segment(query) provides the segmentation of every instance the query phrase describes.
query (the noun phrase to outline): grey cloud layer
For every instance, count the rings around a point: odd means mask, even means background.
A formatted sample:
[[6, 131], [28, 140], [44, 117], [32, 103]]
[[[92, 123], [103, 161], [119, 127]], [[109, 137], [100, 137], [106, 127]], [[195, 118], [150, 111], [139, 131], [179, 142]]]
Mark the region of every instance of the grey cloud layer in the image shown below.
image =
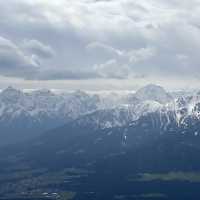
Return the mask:
[[34, 72], [37, 68], [37, 63], [35, 62], [33, 57], [26, 56], [22, 50], [21, 52], [21, 49], [9, 40], [4, 38], [0, 37], [0, 73], [7, 76], [24, 76]]
[[197, 0], [185, 1], [173, 0], [166, 1], [162, 0], [112, 0], [108, 1], [104, 0], [59, 0], [55, 1], [41, 0], [9, 0], [0, 2], [0, 75], [19, 77], [26, 79], [39, 79], [43, 80], [62, 79], [77, 79], [114, 78], [118, 79], [137, 78], [152, 76], [175, 76], [180, 77], [180, 74], [190, 77], [196, 77], [196, 74], [200, 72], [199, 66], [200, 62], [198, 53], [200, 50], [200, 19], [200, 2]]
[[47, 46], [36, 40], [24, 40], [23, 45], [22, 43], [23, 48], [33, 54], [43, 58], [50, 58], [54, 56], [54, 52], [50, 46]]

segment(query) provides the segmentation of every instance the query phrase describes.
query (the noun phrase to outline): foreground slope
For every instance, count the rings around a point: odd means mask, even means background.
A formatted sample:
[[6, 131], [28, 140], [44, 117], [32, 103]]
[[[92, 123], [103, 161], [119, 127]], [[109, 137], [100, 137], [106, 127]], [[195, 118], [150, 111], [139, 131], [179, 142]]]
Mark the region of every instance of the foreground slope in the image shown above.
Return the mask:
[[[91, 125], [83, 126], [76, 120], [57, 129], [55, 129], [30, 142], [23, 145], [8, 147], [1, 151], [1, 194], [6, 195], [9, 190], [14, 194], [19, 194], [24, 192], [29, 195], [35, 194], [41, 194], [47, 191], [51, 193], [61, 193], [66, 190], [75, 191], [76, 195], [75, 199], [116, 199], [119, 197], [126, 199], [142, 199], [146, 196], [151, 196], [152, 199], [173, 199], [182, 198], [187, 194], [189, 199], [200, 196], [200, 193], [195, 189], [200, 183], [200, 179], [198, 179], [198, 174], [200, 170], [200, 136], [198, 132], [200, 129], [200, 121], [193, 118], [184, 121], [184, 126], [179, 124], [174, 112], [168, 111], [163, 113], [157, 111], [141, 117], [127, 126], [97, 129]], [[188, 187], [188, 193], [179, 192], [173, 190], [173, 186], [180, 187]]]
[[[111, 108], [93, 110], [93, 112], [84, 114], [60, 127], [48, 131], [32, 140], [1, 148], [0, 155], [0, 195], [7, 198], [16, 197], [34, 198], [34, 196], [55, 198], [66, 199], [66, 195], [72, 199], [156, 199], [195, 199], [200, 197], [200, 193], [198, 189], [200, 185], [200, 156], [200, 99], [198, 94], [192, 96], [180, 97], [163, 104], [155, 99], [138, 100], [136, 96], [130, 96], [127, 98], [128, 104], [120, 104]], [[174, 190], [174, 188], [184, 188], [184, 190]]]

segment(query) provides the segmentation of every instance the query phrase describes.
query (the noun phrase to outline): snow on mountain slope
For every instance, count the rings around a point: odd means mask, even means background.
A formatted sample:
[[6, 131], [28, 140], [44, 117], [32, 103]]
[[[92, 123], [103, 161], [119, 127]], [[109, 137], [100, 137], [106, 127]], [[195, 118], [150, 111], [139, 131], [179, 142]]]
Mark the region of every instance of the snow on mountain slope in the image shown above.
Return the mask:
[[9, 87], [0, 93], [0, 137], [3, 138], [0, 142], [0, 145], [3, 144], [11, 143], [34, 137], [38, 135], [47, 130], [60, 126], [70, 121], [75, 119], [84, 114], [92, 112], [97, 109], [97, 104], [99, 100], [96, 96], [87, 94], [83, 92], [78, 91], [71, 93], [63, 95], [57, 95], [48, 90], [40, 90], [29, 93], [23, 93], [22, 91]]
[[104, 109], [98, 110], [94, 112], [83, 116], [74, 121], [76, 127], [76, 125], [83, 127], [90, 127], [94, 129], [105, 129], [115, 127], [120, 127], [128, 125], [137, 120], [142, 116], [149, 114], [147, 113], [152, 113], [160, 110], [164, 106], [157, 102], [151, 101], [146, 101], [136, 104], [130, 104], [132, 105], [127, 104], [123, 104], [119, 106], [109, 109]]
[[79, 91], [57, 94], [45, 89], [29, 92], [28, 93], [9, 87], [0, 93], [0, 138], [3, 134], [4, 141], [0, 142], [1, 143], [9, 143], [12, 138], [12, 141], [21, 140], [33, 137], [45, 131], [75, 120], [75, 124], [83, 126], [90, 126], [96, 129], [102, 129], [114, 127], [120, 127], [132, 124], [141, 117], [150, 116], [154, 125], [158, 124], [163, 130], [167, 130], [172, 124], [176, 123], [177, 126], [185, 128], [189, 124], [195, 123], [200, 120], [200, 96], [198, 93], [191, 96], [186, 96], [175, 98], [169, 95], [161, 86], [149, 85], [140, 89], [135, 93], [121, 95], [113, 93], [101, 96], [102, 95], [89, 94], [83, 91]]
[[144, 101], [147, 100], [151, 100], [156, 101], [162, 104], [164, 104], [171, 101], [172, 100], [173, 100], [172, 96], [165, 91], [162, 87], [155, 85], [151, 84], [149, 85], [148, 85], [140, 89], [136, 92], [134, 96], [140, 100]]
[[3, 117], [7, 114], [10, 114], [10, 119], [17, 117], [23, 112], [27, 115], [36, 119], [39, 120], [44, 116], [49, 117], [56, 117], [69, 118], [73, 119], [81, 115], [92, 111], [97, 109], [98, 98], [95, 96], [89, 96], [88, 94], [79, 91], [65, 95], [57, 95], [48, 90], [41, 90], [35, 91], [31, 93], [24, 93], [11, 87], [10, 87], [0, 92], [0, 116]]
[[84, 92], [80, 91], [70, 92], [72, 93], [56, 94], [46, 89], [34, 91], [30, 93], [25, 93], [19, 90], [9, 87], [0, 93], [0, 118], [1, 120], [6, 116], [10, 115], [10, 119], [16, 118], [23, 114], [36, 119], [34, 120], [41, 120], [44, 116], [50, 118], [55, 118], [53, 117], [70, 119], [72, 120], [78, 118], [83, 115], [87, 114], [92, 113], [98, 110], [102, 112], [108, 110], [110, 113], [111, 109], [114, 113], [118, 110], [127, 110], [130, 114], [130, 112], [135, 114], [133, 115], [137, 118], [145, 113], [154, 112], [158, 110], [173, 110], [176, 114], [181, 116], [188, 115], [197, 115], [197, 108], [195, 107], [200, 101], [200, 95], [197, 94], [192, 96], [180, 97], [174, 100], [162, 87], [154, 85], [147, 85], [147, 86], [138, 90], [135, 94], [120, 96], [111, 92], [108, 96], [90, 95]]
[[141, 100], [139, 101], [134, 98], [133, 97], [133, 101], [128, 104], [122, 104], [117, 106], [110, 109], [97, 110], [97, 111], [87, 115], [85, 115], [77, 120], [77, 123], [82, 126], [92, 126], [96, 128], [96, 129], [101, 128], [101, 129], [115, 127], [125, 126], [133, 123], [142, 117], [150, 116], [153, 124], [159, 126], [162, 131], [170, 130], [172, 126], [176, 126], [180, 128], [184, 129], [200, 121], [200, 97], [197, 93], [197, 95], [182, 97], [175, 99], [170, 99], [169, 103], [162, 104], [157, 101], [149, 100]]

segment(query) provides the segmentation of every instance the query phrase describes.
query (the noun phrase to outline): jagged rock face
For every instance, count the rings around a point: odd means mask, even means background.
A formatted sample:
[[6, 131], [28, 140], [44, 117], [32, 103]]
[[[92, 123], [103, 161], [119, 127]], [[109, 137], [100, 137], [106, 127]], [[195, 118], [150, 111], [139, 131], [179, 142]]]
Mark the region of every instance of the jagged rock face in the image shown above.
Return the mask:
[[14, 143], [25, 139], [29, 139], [36, 136], [40, 135], [41, 133], [53, 128], [60, 126], [70, 121], [75, 119], [84, 114], [90, 113], [97, 109], [97, 105], [99, 101], [98, 97], [84, 93], [79, 91], [71, 93], [64, 95], [57, 95], [48, 90], [41, 90], [35, 91], [31, 93], [25, 93], [19, 90], [17, 90], [11, 87], [9, 87], [0, 93], [0, 134], [4, 140], [1, 140], [0, 144]]
[[0, 133], [6, 138], [1, 142], [4, 143], [15, 142], [15, 140], [28, 139], [36, 136], [47, 130], [63, 125], [71, 121], [74, 121], [79, 125], [87, 127], [89, 126], [95, 129], [103, 129], [115, 127], [122, 127], [132, 124], [142, 117], [151, 116], [152, 123], [157, 126], [161, 132], [172, 129], [171, 127], [178, 126], [185, 130], [189, 126], [196, 124], [200, 119], [200, 99], [199, 95], [179, 97], [178, 99], [173, 99], [161, 86], [149, 85], [139, 90], [134, 94], [121, 96], [112, 93], [109, 95], [103, 97], [98, 95], [90, 95], [85, 92], [79, 91], [63, 94], [55, 94], [48, 90], [38, 90], [28, 94], [10, 87], [0, 93]]
[[50, 117], [57, 116], [55, 117], [62, 116], [68, 116], [68, 113], [71, 113], [71, 117], [73, 120], [73, 115], [77, 116], [93, 111], [97, 109], [98, 98], [93, 96], [89, 96], [88, 94], [84, 93], [77, 92], [71, 93], [67, 95], [56, 95], [50, 91], [46, 90], [42, 90], [36, 91], [32, 93], [24, 93], [18, 90], [12, 89], [14, 88], [9, 87], [0, 94], [0, 107], [1, 111], [0, 115], [4, 117], [4, 112], [8, 113], [9, 110], [12, 119], [16, 113], [25, 112], [28, 116], [34, 117], [38, 119], [41, 114], [44, 116], [52, 116]]
[[[75, 119], [60, 127], [50, 130], [43, 134], [38, 138], [22, 143], [1, 149], [0, 154], [1, 171], [4, 172], [8, 165], [16, 166], [19, 170], [21, 166], [30, 169], [43, 169], [53, 172], [53, 178], [56, 178], [56, 171], [60, 177], [66, 169], [86, 169], [92, 172], [83, 178], [76, 175], [74, 179], [64, 179], [65, 183], [67, 182], [69, 188], [72, 185], [80, 188], [80, 179], [88, 186], [88, 181], [92, 181], [90, 189], [96, 184], [107, 182], [111, 180], [108, 187], [112, 186], [118, 176], [117, 182], [125, 181], [129, 175], [151, 172], [150, 173], [181, 171], [199, 171], [200, 167], [199, 155], [200, 153], [200, 100], [198, 95], [181, 97], [165, 103], [158, 102], [156, 98], [145, 98], [141, 100], [135, 98], [131, 99], [129, 103], [121, 101], [116, 103], [112, 108], [102, 105], [101, 98], [97, 96], [91, 96], [81, 92], [58, 96], [48, 91], [36, 92], [33, 94], [25, 94], [14, 91], [12, 95], [8, 94], [9, 103], [5, 105], [2, 99], [2, 111], [6, 110], [3, 116], [9, 118], [10, 114], [15, 113], [14, 118], [19, 124], [25, 121], [24, 128], [32, 123], [32, 118], [29, 116], [40, 116], [41, 123], [44, 124], [44, 118], [48, 112], [50, 116], [54, 116], [55, 110], [57, 114], [65, 113], [65, 117], [66, 115]], [[27, 181], [16, 180], [16, 186], [18, 183], [27, 186]], [[47, 178], [47, 185], [49, 185], [49, 179], [45, 171], [43, 175]], [[13, 96], [18, 96], [17, 101], [12, 101]], [[41, 174], [39, 174], [37, 180], [41, 182]], [[28, 183], [33, 184], [29, 176], [28, 176]], [[15, 133], [16, 133], [17, 125], [14, 123]], [[34, 176], [33, 182], [37, 179]], [[53, 183], [53, 188], [57, 185]], [[117, 192], [120, 187], [116, 187]], [[50, 121], [52, 123], [56, 118]], [[129, 181], [127, 185], [131, 185]], [[132, 192], [132, 185], [130, 189]], [[139, 187], [141, 191], [141, 185]]]

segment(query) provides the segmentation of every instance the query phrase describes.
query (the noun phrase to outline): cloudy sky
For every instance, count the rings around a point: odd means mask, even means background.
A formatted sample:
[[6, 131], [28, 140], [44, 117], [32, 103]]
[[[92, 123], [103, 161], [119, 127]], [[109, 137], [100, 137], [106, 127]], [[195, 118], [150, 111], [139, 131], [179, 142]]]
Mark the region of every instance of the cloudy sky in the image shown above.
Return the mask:
[[44, 87], [55, 88], [98, 90], [117, 89], [132, 89], [151, 82], [168, 87], [191, 88], [200, 86], [200, 1], [198, 0], [124, 0], [58, 0], [54, 1], [46, 0], [9, 0], [5, 1], [0, 1], [0, 87], [5, 87], [10, 84], [17, 87], [30, 88]]

